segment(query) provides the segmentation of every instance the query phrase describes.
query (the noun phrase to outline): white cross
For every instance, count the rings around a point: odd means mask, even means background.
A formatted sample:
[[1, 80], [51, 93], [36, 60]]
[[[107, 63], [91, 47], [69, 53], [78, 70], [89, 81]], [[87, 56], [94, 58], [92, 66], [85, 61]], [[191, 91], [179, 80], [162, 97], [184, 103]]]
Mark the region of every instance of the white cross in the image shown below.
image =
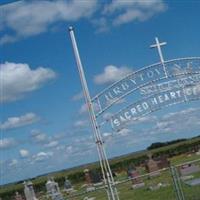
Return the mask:
[[163, 54], [162, 53], [161, 46], [163, 46], [167, 44], [166, 42], [161, 42], [161, 44], [156, 36], [155, 38], [156, 44], [151, 45], [150, 48], [157, 48], [158, 49], [158, 53], [160, 58], [161, 63], [163, 64], [164, 70], [164, 71], [167, 77], [166, 67], [165, 69]]

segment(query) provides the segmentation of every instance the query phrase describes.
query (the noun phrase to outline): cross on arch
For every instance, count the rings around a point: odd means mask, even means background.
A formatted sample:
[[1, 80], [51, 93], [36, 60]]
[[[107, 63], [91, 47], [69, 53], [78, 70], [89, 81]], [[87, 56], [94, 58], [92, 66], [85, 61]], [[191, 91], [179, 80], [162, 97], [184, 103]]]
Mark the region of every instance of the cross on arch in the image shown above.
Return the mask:
[[156, 43], [151, 45], [150, 48], [157, 48], [161, 63], [163, 64], [164, 71], [167, 78], [167, 73], [166, 68], [164, 62], [164, 60], [161, 47], [166, 45], [168, 43], [166, 42], [160, 42], [158, 38], [159, 37], [155, 37], [155, 41]]

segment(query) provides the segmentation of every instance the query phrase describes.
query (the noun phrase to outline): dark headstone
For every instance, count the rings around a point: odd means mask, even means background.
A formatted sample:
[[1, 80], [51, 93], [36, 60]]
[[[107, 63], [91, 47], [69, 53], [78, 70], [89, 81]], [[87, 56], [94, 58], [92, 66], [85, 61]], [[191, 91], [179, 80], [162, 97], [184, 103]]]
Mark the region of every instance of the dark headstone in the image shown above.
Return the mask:
[[130, 178], [132, 183], [132, 187], [133, 189], [138, 188], [140, 188], [144, 186], [144, 183], [141, 178], [139, 173], [135, 167], [131, 166], [128, 168], [127, 174], [128, 172], [128, 177]]
[[101, 176], [99, 172], [95, 170], [93, 170], [90, 172], [90, 176], [92, 180], [92, 183], [95, 183], [93, 184], [101, 182], [102, 180]]
[[64, 188], [67, 189], [71, 189], [72, 187], [72, 185], [70, 181], [66, 178], [64, 184]]

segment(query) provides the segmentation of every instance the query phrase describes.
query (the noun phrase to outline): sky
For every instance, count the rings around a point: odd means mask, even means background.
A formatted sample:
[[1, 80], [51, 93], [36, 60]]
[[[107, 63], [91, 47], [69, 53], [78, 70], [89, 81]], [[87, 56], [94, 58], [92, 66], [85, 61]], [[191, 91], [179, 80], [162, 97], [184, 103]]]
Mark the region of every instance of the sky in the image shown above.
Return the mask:
[[[161, 42], [168, 42], [163, 48], [163, 55], [165, 60], [187, 57], [198, 57], [200, 50], [200, 28], [199, 24], [200, 12], [200, 2], [196, 0], [190, 1], [175, 1], [153, 0], [136, 1], [108, 0], [56, 0], [52, 1], [46, 0], [38, 1], [21, 1], [10, 4], [5, 4], [0, 7], [0, 100], [0, 127], [1, 135], [0, 144], [1, 158], [0, 162], [1, 170], [1, 178], [0, 185], [33, 177], [50, 172], [68, 168], [90, 162], [97, 161], [98, 157], [92, 131], [82, 93], [81, 85], [69, 35], [68, 27], [73, 25], [89, 89], [92, 97], [111, 84], [127, 74], [159, 61], [157, 49], [149, 49], [150, 44], [155, 43], [154, 38], [158, 37]], [[199, 135], [200, 108], [198, 100], [184, 104], [180, 104], [168, 107], [144, 117], [131, 125], [118, 132], [113, 131], [109, 124], [101, 128], [101, 133], [105, 142], [105, 147], [109, 158], [144, 149], [154, 142], [193, 137]], [[122, 99], [116, 107], [115, 111], [124, 105], [128, 105], [128, 99]], [[4, 0], [1, 3], [13, 2]]]

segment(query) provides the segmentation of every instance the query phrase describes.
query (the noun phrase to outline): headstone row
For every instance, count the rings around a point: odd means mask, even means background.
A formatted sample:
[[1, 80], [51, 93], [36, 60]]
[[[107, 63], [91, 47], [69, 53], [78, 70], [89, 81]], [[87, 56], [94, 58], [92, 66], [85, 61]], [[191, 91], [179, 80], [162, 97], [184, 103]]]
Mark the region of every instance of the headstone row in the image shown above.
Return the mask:
[[[54, 178], [49, 178], [46, 184], [47, 196], [53, 200], [64, 200], [63, 196], [60, 190], [59, 186], [57, 182], [55, 182]], [[38, 200], [35, 193], [33, 186], [33, 183], [30, 181], [26, 181], [28, 182], [24, 182], [24, 192], [25, 200]], [[64, 189], [63, 191], [68, 193], [73, 192], [73, 188], [70, 181], [66, 178], [65, 181], [64, 185]], [[17, 192], [16, 193], [14, 199], [17, 200], [24, 200], [23, 196]]]

